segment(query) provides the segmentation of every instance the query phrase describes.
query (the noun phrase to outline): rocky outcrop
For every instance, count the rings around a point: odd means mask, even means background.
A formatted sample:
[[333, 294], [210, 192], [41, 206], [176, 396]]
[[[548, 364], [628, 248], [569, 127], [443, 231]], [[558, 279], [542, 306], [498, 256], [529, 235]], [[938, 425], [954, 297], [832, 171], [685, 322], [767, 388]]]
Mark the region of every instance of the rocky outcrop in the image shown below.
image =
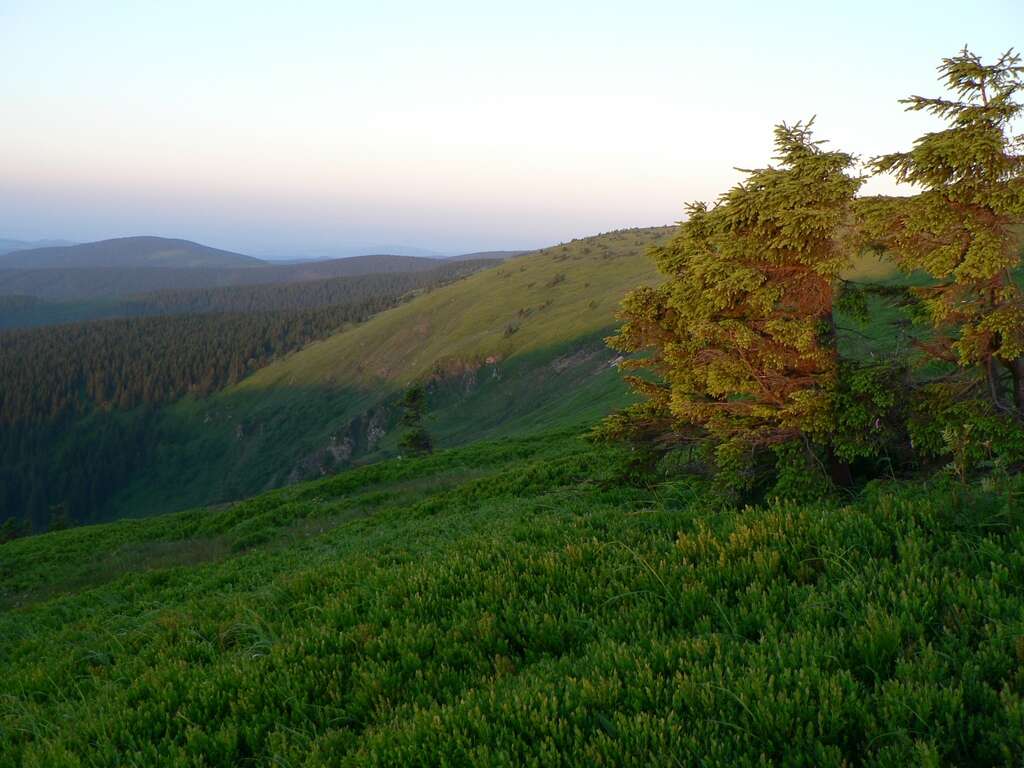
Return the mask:
[[376, 450], [387, 433], [389, 425], [393, 419], [397, 417], [397, 409], [393, 406], [383, 405], [374, 408], [350, 420], [345, 427], [328, 435], [326, 443], [304, 457], [289, 472], [287, 483], [292, 483], [332, 473], [349, 466], [357, 457]]

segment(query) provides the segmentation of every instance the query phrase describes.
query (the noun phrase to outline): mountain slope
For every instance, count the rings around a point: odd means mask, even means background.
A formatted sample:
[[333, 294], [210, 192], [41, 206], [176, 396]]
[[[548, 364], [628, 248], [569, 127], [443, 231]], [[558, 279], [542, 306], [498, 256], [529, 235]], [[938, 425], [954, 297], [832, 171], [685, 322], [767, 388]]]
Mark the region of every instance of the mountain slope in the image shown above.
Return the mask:
[[142, 515], [239, 498], [266, 489], [333, 472], [346, 466], [395, 455], [402, 430], [398, 402], [410, 381], [428, 381], [427, 427], [439, 446], [458, 445], [487, 437], [512, 436], [594, 420], [629, 401], [630, 396], [602, 338], [614, 327], [616, 309], [623, 294], [635, 285], [659, 280], [646, 248], [671, 236], [672, 227], [610, 233], [557, 246], [524, 256], [420, 296], [397, 308], [280, 360], [239, 384], [202, 400], [188, 398], [168, 408], [143, 428], [160, 450], [109, 503], [103, 516]]
[[[646, 250], [653, 244], [667, 241], [674, 227], [612, 232], [527, 254], [427, 294], [267, 366], [239, 384], [202, 401], [186, 400], [166, 410], [158, 427], [148, 427], [160, 444], [160, 458], [111, 501], [107, 516], [150, 514], [231, 499], [398, 454], [401, 396], [411, 382], [427, 384], [427, 410], [424, 423], [438, 447], [451, 447], [493, 437], [526, 435], [554, 427], [578, 427], [629, 403], [632, 398], [603, 339], [615, 326], [615, 314], [623, 295], [636, 285], [658, 283], [661, 278]], [[853, 273], [879, 271], [878, 264], [859, 264]]]
[[185, 240], [149, 236], [117, 238], [75, 245], [40, 248], [11, 252], [0, 257], [0, 267], [11, 268], [116, 267], [120, 268], [145, 267], [198, 268], [203, 267], [253, 267], [266, 263], [253, 257], [214, 248]]
[[[675, 230], [673, 226], [618, 231], [580, 239], [520, 256], [378, 316], [362, 326], [320, 342], [262, 371], [242, 384], [241, 389], [249, 391], [278, 386], [405, 386], [418, 378], [438, 376], [500, 362], [525, 353], [559, 346], [613, 327], [621, 298], [630, 290], [643, 284], [655, 285], [663, 280], [648, 252], [653, 245], [666, 243]], [[846, 276], [852, 279], [879, 279], [891, 273], [893, 267], [868, 254], [857, 262]]]
[[[68, 447], [95, 445], [95, 434], [109, 434], [108, 447], [139, 439], [131, 469], [104, 486], [113, 490], [89, 516], [91, 520], [144, 515], [227, 501], [399, 453], [401, 396], [411, 382], [426, 382], [428, 406], [424, 424], [440, 448], [489, 438], [530, 434], [554, 426], [580, 426], [628, 403], [632, 399], [602, 338], [612, 331], [621, 296], [636, 285], [657, 283], [661, 279], [646, 251], [652, 244], [668, 240], [673, 227], [607, 233], [527, 254], [428, 293], [276, 361], [237, 384], [207, 397], [188, 397], [154, 412], [128, 410], [85, 420], [63, 434]], [[860, 272], [878, 272], [883, 265], [860, 264]], [[243, 272], [263, 274], [264, 267]]]
[[646, 252], [652, 244], [665, 241], [675, 228], [663, 227], [620, 231], [578, 240], [522, 256], [380, 315], [359, 328], [332, 337], [266, 369], [241, 385], [247, 391], [278, 386], [354, 385], [359, 386], [405, 386], [418, 377], [504, 360], [514, 355], [564, 343], [612, 326], [619, 301], [628, 290], [640, 284], [658, 282], [658, 272]]

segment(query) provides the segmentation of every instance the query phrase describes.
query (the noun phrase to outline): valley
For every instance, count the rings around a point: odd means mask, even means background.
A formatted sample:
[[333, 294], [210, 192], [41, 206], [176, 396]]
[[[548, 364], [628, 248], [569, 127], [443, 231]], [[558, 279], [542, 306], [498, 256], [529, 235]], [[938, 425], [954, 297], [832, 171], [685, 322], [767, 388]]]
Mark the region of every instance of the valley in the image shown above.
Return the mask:
[[[196, 320], [190, 320], [189, 347], [207, 358], [182, 365], [169, 350], [162, 355], [179, 372], [134, 391], [111, 373], [92, 397], [93, 405], [78, 406], [71, 390], [51, 402], [24, 401], [17, 407], [11, 393], [32, 389], [27, 382], [9, 387], [4, 412], [45, 413], [53, 428], [36, 419], [33, 429], [7, 430], [4, 440], [6, 517], [25, 509], [34, 528], [45, 528], [55, 506], [78, 522], [146, 515], [229, 500], [396, 454], [399, 434], [397, 400], [417, 380], [429, 383], [427, 427], [441, 447], [539, 429], [555, 424], [584, 424], [627, 402], [628, 396], [602, 338], [612, 329], [617, 298], [631, 285], [657, 279], [646, 250], [671, 235], [671, 227], [610, 233], [553, 247], [505, 261], [431, 260], [433, 271], [261, 286], [159, 292], [117, 305], [138, 312], [173, 313], [144, 323], [176, 323], [174, 312], [212, 312], [210, 332], [229, 345], [221, 356], [198, 344]], [[276, 344], [266, 361], [228, 341], [229, 317], [220, 320], [217, 311], [259, 310], [265, 314], [237, 315], [241, 330], [273, 312], [299, 312], [297, 299], [324, 329]], [[408, 298], [391, 310], [384, 303], [352, 305], [350, 297], [400, 297]], [[7, 377], [17, 376], [18, 338], [7, 337]], [[65, 351], [39, 364], [59, 370], [61, 362], [75, 359]], [[316, 335], [353, 319], [352, 327], [313, 343]], [[207, 375], [202, 369], [223, 357], [223, 371]], [[419, 284], [430, 290], [409, 296]]]

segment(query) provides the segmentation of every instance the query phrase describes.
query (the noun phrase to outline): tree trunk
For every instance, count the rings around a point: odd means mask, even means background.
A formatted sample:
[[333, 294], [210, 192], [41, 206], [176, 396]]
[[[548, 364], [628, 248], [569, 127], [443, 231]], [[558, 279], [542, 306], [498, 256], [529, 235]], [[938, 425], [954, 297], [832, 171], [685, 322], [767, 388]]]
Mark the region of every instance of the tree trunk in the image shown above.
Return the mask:
[[1018, 418], [1024, 417], [1024, 358], [1016, 358], [1015, 360], [1004, 363], [1012, 376], [1012, 384], [1014, 404], [1016, 408]]
[[1008, 409], [1003, 399], [1003, 385], [1000, 378], [995, 356], [990, 354], [985, 361], [984, 368], [990, 395], [993, 404], [997, 410], [1004, 411]]
[[827, 453], [829, 475], [831, 480], [837, 487], [847, 489], [853, 486], [854, 480], [851, 468], [849, 463], [840, 459], [835, 453], [832, 447], [829, 446]]
[[[833, 446], [829, 445], [827, 451], [828, 472], [831, 480], [837, 487], [847, 489], [853, 486], [854, 480], [850, 464], [836, 456]], [[838, 339], [837, 328], [834, 313], [834, 306], [831, 302], [828, 310], [823, 314], [822, 319], [826, 326], [826, 342], [831, 349], [836, 366], [839, 366]]]

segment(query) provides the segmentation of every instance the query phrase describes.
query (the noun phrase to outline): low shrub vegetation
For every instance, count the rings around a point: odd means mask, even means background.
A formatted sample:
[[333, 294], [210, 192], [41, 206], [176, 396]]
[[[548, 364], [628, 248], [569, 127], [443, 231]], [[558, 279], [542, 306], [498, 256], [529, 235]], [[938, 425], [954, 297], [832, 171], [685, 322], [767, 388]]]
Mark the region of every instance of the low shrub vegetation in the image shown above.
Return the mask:
[[709, 484], [671, 468], [636, 476], [628, 449], [585, 443], [569, 432], [489, 443], [366, 467], [222, 508], [69, 530], [8, 542], [0, 547], [3, 613], [0, 617], [0, 765], [395, 765], [1017, 765], [1024, 748], [1024, 487], [1019, 478], [991, 478], [984, 483], [873, 483], [856, 502], [781, 502], [710, 513]]

